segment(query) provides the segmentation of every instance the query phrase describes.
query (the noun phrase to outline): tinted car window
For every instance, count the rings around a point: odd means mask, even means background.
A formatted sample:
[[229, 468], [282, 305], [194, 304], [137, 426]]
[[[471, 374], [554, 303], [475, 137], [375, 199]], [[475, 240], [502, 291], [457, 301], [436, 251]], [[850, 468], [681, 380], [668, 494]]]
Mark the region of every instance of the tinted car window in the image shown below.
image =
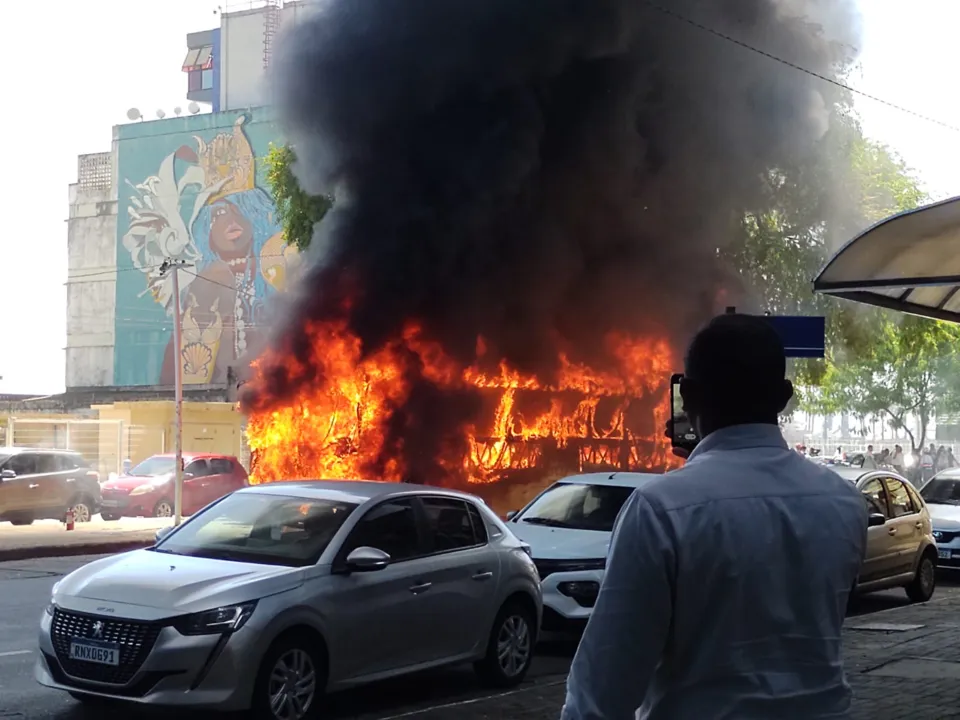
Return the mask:
[[552, 486], [541, 495], [517, 518], [518, 522], [542, 525], [552, 527], [602, 531], [611, 532], [622, 507], [635, 490], [631, 487], [561, 482]]
[[367, 512], [351, 533], [342, 552], [344, 556], [357, 547], [372, 547], [383, 551], [390, 555], [392, 561], [397, 562], [422, 555], [421, 546], [414, 508], [411, 500], [402, 499], [383, 502]]
[[79, 469], [85, 467], [85, 464], [81, 456], [69, 454], [62, 454], [57, 456], [57, 464], [60, 470], [70, 470]]
[[233, 471], [233, 463], [229, 460], [222, 458], [214, 458], [209, 461], [211, 474], [231, 474]]
[[960, 505], [960, 478], [942, 478], [940, 479], [935, 479], [922, 488], [920, 494], [924, 501], [930, 504], [941, 504]]
[[18, 475], [24, 475], [35, 474], [37, 471], [37, 455], [30, 453], [22, 453], [14, 455], [4, 467], [4, 469], [12, 470]]
[[886, 504], [886, 492], [881, 481], [877, 478], [867, 483], [862, 489], [862, 493], [867, 503], [868, 507], [870, 513], [879, 513], [889, 518], [890, 516]]
[[427, 548], [431, 552], [442, 552], [475, 546], [477, 542], [466, 502], [445, 498], [421, 497], [426, 519]]
[[192, 474], [195, 477], [202, 477], [210, 474], [208, 465], [206, 460], [196, 460], [190, 463], [185, 467], [184, 472]]
[[57, 455], [43, 453], [36, 456], [36, 472], [40, 474], [53, 473], [59, 472], [61, 468], [60, 468]]
[[891, 510], [893, 517], [900, 517], [918, 512], [909, 493], [903, 483], [899, 480], [890, 478], [886, 480], [890, 495], [889, 495]]
[[205, 510], [159, 543], [156, 548], [157, 552], [237, 561], [298, 567], [315, 563], [345, 521], [356, 508], [356, 504], [324, 499], [308, 499], [268, 494], [240, 493], [228, 496]]
[[488, 540], [486, 525], [480, 512], [473, 503], [467, 503], [467, 506], [473, 529], [474, 538], [477, 545], [485, 544]]

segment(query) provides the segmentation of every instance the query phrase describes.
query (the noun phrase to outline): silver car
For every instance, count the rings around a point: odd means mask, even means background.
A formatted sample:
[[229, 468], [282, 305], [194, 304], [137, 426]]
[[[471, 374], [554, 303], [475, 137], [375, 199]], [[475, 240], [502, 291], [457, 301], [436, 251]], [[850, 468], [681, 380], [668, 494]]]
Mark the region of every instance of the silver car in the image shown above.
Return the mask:
[[539, 578], [528, 549], [480, 500], [470, 495], [432, 487], [361, 481], [271, 483], [244, 489], [223, 498], [157, 541], [155, 547], [97, 560], [59, 580], [41, 622], [36, 678], [41, 684], [68, 692], [79, 700], [119, 699], [143, 704], [257, 711], [256, 717], [296, 720], [318, 716], [322, 694], [438, 666], [472, 661], [484, 681], [504, 688], [521, 683], [529, 667], [543, 610]]
[[935, 592], [938, 557], [930, 514], [923, 499], [907, 480], [891, 469], [865, 470], [858, 468], [830, 466], [836, 473], [856, 484], [867, 502], [870, 515], [866, 556], [862, 567], [856, 590], [862, 593], [894, 587], [903, 587], [909, 599], [915, 602], [926, 602]]

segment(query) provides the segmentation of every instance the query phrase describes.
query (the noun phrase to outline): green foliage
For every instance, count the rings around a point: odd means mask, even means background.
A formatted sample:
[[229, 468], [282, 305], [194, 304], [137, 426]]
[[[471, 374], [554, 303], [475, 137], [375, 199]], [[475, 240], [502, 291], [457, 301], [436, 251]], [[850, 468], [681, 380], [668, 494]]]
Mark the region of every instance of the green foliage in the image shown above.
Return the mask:
[[[819, 387], [807, 390], [803, 404], [812, 411], [826, 413], [849, 412], [859, 417], [872, 416], [885, 419], [893, 428], [906, 430], [915, 449], [924, 444], [929, 423], [937, 411], [951, 411], [957, 408], [956, 378], [960, 365], [953, 352], [960, 338], [960, 330], [954, 325], [915, 316], [895, 316], [891, 314], [882, 318], [876, 329], [877, 336], [869, 351], [852, 360], [836, 355], [829, 360]], [[919, 420], [919, 436], [915, 435], [905, 423], [911, 414]]]
[[276, 208], [278, 222], [283, 229], [286, 242], [302, 251], [308, 248], [313, 237], [315, 225], [322, 220], [326, 213], [332, 205], [331, 199], [323, 196], [311, 196], [302, 189], [293, 172], [293, 166], [296, 161], [294, 149], [288, 145], [272, 145], [264, 161], [268, 181]]

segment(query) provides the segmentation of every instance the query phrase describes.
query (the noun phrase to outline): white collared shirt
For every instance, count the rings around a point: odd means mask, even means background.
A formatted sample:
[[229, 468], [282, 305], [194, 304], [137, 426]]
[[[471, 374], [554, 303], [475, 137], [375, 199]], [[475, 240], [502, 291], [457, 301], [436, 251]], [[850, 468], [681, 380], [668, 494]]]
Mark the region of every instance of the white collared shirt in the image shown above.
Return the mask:
[[789, 450], [776, 425], [741, 425], [712, 433], [701, 442], [682, 469], [671, 472], [635, 492], [618, 517], [601, 591], [571, 669], [562, 720], [814, 720], [847, 717], [852, 697], [842, 668], [841, 633], [848, 595], [856, 579], [865, 550], [868, 514], [863, 497], [851, 482]]

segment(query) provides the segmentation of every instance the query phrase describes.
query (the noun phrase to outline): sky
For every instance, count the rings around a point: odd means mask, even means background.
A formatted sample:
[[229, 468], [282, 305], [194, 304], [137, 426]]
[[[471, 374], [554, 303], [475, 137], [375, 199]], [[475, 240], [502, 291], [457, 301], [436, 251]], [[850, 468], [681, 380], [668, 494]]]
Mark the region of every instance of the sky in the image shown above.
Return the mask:
[[[219, 26], [218, 6], [232, 7], [244, 0], [165, 0], [162, 5], [144, 0], [86, 0], [82, 3], [61, 1], [54, 3], [29, 3], [17, 5], [17, 24], [31, 32], [8, 33], [0, 49], [5, 75], [4, 170], [0, 175], [0, 194], [6, 234], [0, 251], [0, 393], [48, 394], [63, 391], [66, 308], [68, 185], [76, 181], [77, 155], [110, 150], [113, 125], [127, 122], [126, 111], [134, 106], [150, 119], [159, 108], [171, 116], [174, 106], [186, 107], [186, 76], [180, 70], [186, 51], [185, 34]], [[960, 53], [954, 41], [960, 22], [960, 0], [859, 0], [864, 23], [859, 68], [849, 82], [856, 89], [913, 112], [960, 128], [960, 95], [953, 83]], [[960, 194], [960, 130], [949, 129], [860, 95], [855, 103], [867, 135], [896, 149], [916, 172], [934, 200]]]

